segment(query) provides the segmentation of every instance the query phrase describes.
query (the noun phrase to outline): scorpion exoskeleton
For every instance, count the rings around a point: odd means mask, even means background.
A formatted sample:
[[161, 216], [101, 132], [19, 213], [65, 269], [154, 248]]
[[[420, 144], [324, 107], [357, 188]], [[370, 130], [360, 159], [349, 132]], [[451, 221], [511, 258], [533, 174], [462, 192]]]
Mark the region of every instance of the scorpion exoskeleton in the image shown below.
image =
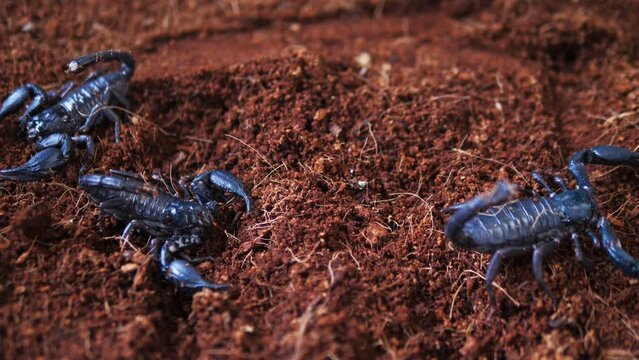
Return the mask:
[[68, 82], [56, 90], [46, 91], [37, 85], [28, 83], [20, 87], [8, 96], [0, 109], [0, 120], [18, 110], [31, 96], [33, 100], [18, 121], [26, 131], [28, 139], [36, 142], [36, 154], [22, 166], [10, 169], [0, 170], [0, 180], [23, 181], [32, 181], [44, 178], [67, 163], [76, 143], [84, 144], [87, 152], [81, 169], [82, 173], [94, 157], [95, 149], [93, 141], [86, 133], [104, 118], [112, 122], [115, 128], [115, 142], [119, 141], [121, 119], [113, 110], [114, 105], [118, 104], [125, 108], [129, 108], [129, 102], [126, 96], [131, 78], [135, 68], [135, 62], [129, 53], [112, 50], [106, 50], [85, 55], [69, 62], [65, 71], [75, 73], [81, 72], [87, 67], [99, 62], [119, 61], [123, 63], [118, 71], [108, 73], [94, 72], [87, 77], [81, 85], [74, 89], [75, 82]]
[[206, 172], [196, 177], [185, 177], [180, 180], [180, 186], [187, 198], [181, 198], [164, 192], [152, 185], [146, 183], [136, 174], [113, 170], [111, 175], [87, 174], [79, 177], [79, 185], [98, 206], [100, 210], [128, 223], [121, 236], [126, 239], [136, 230], [141, 230], [154, 237], [152, 242], [156, 258], [158, 258], [165, 277], [179, 287], [194, 290], [205, 288], [216, 290], [225, 290], [229, 286], [207, 282], [190, 263], [194, 261], [181, 251], [187, 248], [199, 244], [207, 229], [213, 222], [213, 216], [216, 210], [216, 200], [224, 201], [224, 192], [235, 194], [245, 199], [247, 214], [251, 209], [251, 197], [245, 192], [242, 182], [229, 172], [217, 170]]
[[[621, 147], [602, 145], [576, 152], [569, 160], [568, 170], [576, 180], [576, 189], [569, 190], [559, 175], [553, 176], [554, 181], [561, 191], [555, 193], [539, 172], [534, 172], [532, 176], [550, 195], [511, 200], [519, 189], [506, 182], [500, 181], [493, 190], [476, 197], [472, 200], [449, 207], [445, 211], [455, 211], [445, 229], [445, 234], [455, 245], [484, 253], [494, 253], [488, 266], [485, 278], [491, 306], [494, 310], [496, 304], [493, 283], [503, 259], [532, 253], [532, 266], [535, 279], [557, 307], [557, 299], [543, 278], [543, 259], [569, 234], [577, 259], [587, 267], [592, 267], [592, 262], [583, 255], [579, 233], [585, 233], [592, 241], [595, 247], [599, 249], [603, 248], [614, 265], [630, 276], [639, 277], [639, 262], [623, 249], [608, 220], [599, 213], [593, 197], [593, 189], [586, 172], [586, 164], [617, 165], [639, 166], [639, 153]], [[594, 230], [600, 232], [601, 242]]]

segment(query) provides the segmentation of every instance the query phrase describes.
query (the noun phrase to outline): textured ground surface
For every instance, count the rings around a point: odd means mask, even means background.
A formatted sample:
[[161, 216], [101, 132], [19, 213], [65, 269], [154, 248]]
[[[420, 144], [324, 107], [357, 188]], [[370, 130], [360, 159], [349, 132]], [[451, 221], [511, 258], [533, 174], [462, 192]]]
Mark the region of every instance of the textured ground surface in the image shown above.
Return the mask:
[[[576, 262], [568, 242], [546, 262], [546, 279], [561, 299], [557, 310], [534, 282], [529, 259], [507, 263], [498, 279], [499, 312], [490, 317], [483, 277], [489, 256], [452, 248], [441, 233], [447, 217], [440, 209], [490, 188], [498, 178], [529, 186], [530, 171], [544, 168], [565, 176], [565, 158], [580, 148], [604, 142], [634, 148], [639, 144], [639, 1], [577, 2], [497, 0], [436, 2], [384, 1], [221, 1], [209, 5], [195, 0], [149, 5], [143, 0], [109, 2], [3, 2], [0, 6], [0, 95], [29, 80], [50, 88], [68, 79], [61, 66], [74, 55], [103, 48], [131, 49], [139, 64], [130, 93], [133, 116], [123, 129], [123, 141], [117, 145], [106, 126], [93, 134], [99, 144], [94, 173], [116, 168], [145, 174], [160, 172], [168, 179], [215, 168], [230, 170], [242, 178], [256, 200], [255, 212], [233, 224], [233, 215], [243, 207], [238, 201], [223, 207], [207, 241], [194, 253], [218, 258], [198, 267], [209, 280], [233, 284], [229, 293], [180, 294], [164, 282], [146, 247], [147, 237], [137, 236], [131, 246], [122, 247], [117, 237], [124, 225], [109, 219], [101, 230], [97, 210], [77, 188], [78, 160], [47, 181], [26, 184], [4, 183], [0, 188], [0, 354], [6, 358], [166, 358], [327, 358], [528, 357], [639, 356], [639, 283], [622, 275], [601, 253], [586, 245], [597, 266], [589, 272]], [[601, 210], [609, 216], [628, 251], [638, 257], [639, 175], [631, 168], [591, 168]], [[0, 123], [0, 166], [7, 167], [25, 162], [33, 153], [13, 116]]]

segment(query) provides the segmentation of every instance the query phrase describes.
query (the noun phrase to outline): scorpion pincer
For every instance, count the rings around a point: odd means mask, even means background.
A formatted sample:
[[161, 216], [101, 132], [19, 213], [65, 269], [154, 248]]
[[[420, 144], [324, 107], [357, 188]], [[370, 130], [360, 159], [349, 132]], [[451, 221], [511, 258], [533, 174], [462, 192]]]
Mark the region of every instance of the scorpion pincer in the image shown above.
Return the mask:
[[577, 185], [575, 189], [569, 189], [557, 174], [552, 178], [561, 191], [555, 192], [538, 171], [533, 173], [533, 179], [547, 191], [550, 195], [511, 200], [517, 191], [515, 187], [506, 182], [498, 182], [494, 189], [469, 201], [449, 207], [444, 211], [455, 211], [445, 228], [445, 234], [455, 245], [480, 252], [493, 254], [486, 272], [486, 282], [492, 309], [496, 306], [493, 282], [503, 259], [532, 253], [532, 268], [536, 280], [557, 306], [557, 300], [543, 277], [543, 258], [555, 249], [562, 239], [570, 236], [577, 259], [588, 268], [592, 266], [591, 261], [583, 255], [579, 233], [587, 234], [597, 249], [603, 248], [611, 262], [629, 276], [639, 278], [639, 262], [623, 249], [608, 220], [599, 213], [593, 197], [593, 189], [586, 172], [586, 164], [617, 165], [627, 165], [639, 167], [639, 153], [620, 147], [604, 145], [578, 151], [569, 159], [568, 170], [575, 179]]
[[121, 119], [112, 109], [117, 105], [128, 108], [129, 102], [126, 96], [131, 78], [135, 68], [135, 62], [129, 53], [112, 50], [106, 50], [93, 53], [77, 58], [68, 63], [66, 72], [78, 73], [99, 62], [121, 61], [120, 70], [108, 73], [94, 72], [87, 77], [81, 85], [74, 89], [75, 83], [70, 81], [56, 90], [47, 91], [32, 83], [28, 83], [18, 88], [8, 96], [0, 109], [0, 120], [15, 112], [31, 97], [33, 99], [19, 119], [19, 123], [26, 131], [28, 139], [35, 142], [37, 153], [23, 165], [15, 168], [0, 170], [0, 180], [21, 181], [32, 181], [44, 178], [67, 163], [76, 144], [84, 144], [87, 152], [83, 162], [82, 173], [96, 154], [92, 138], [85, 134], [105, 118], [112, 122], [115, 128], [115, 142], [119, 141]]
[[136, 230], [141, 230], [153, 237], [152, 243], [155, 255], [158, 259], [166, 279], [183, 289], [196, 290], [204, 288], [215, 290], [225, 290], [229, 286], [207, 282], [190, 263], [195, 261], [181, 251], [200, 243], [207, 229], [213, 222], [213, 216], [216, 210], [216, 200], [224, 200], [224, 192], [236, 194], [245, 200], [247, 214], [251, 209], [252, 198], [245, 192], [242, 182], [229, 172], [217, 170], [204, 173], [196, 177], [186, 177], [180, 180], [180, 185], [187, 198], [182, 198], [168, 194], [153, 186], [144, 182], [135, 174], [113, 170], [111, 175], [87, 174], [79, 177], [79, 185], [98, 206], [101, 211], [114, 216], [118, 220], [128, 222], [122, 234], [122, 238], [127, 238]]

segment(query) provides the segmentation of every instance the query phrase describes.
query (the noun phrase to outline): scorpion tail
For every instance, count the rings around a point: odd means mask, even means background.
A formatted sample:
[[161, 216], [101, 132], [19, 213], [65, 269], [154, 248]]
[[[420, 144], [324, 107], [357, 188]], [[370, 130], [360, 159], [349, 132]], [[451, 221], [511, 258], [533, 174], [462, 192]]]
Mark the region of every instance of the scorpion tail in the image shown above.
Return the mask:
[[601, 145], [590, 148], [581, 150], [572, 155], [569, 161], [568, 169], [575, 178], [578, 186], [585, 189], [589, 192], [592, 192], [592, 186], [587, 175], [586, 168], [586, 164], [614, 165], [626, 165], [639, 167], [639, 153], [625, 148], [607, 145]]
[[633, 257], [623, 249], [618, 238], [612, 229], [610, 224], [603, 216], [598, 223], [598, 227], [602, 237], [603, 246], [607, 255], [614, 265], [627, 275], [632, 277], [639, 278], [639, 261]]
[[45, 178], [51, 174], [53, 170], [65, 164], [67, 160], [63, 155], [60, 149], [51, 147], [42, 150], [35, 154], [28, 162], [21, 166], [15, 168], [0, 170], [0, 180], [18, 181], [23, 182], [33, 181]]
[[88, 67], [100, 62], [120, 61], [122, 64], [120, 69], [120, 73], [125, 79], [130, 80], [134, 74], [135, 68], [135, 61], [131, 54], [127, 52], [115, 50], [105, 50], [88, 54], [77, 58], [69, 62], [66, 69], [67, 72], [76, 73], [81, 72]]
[[515, 194], [515, 187], [504, 181], [499, 181], [494, 189], [489, 192], [480, 195], [471, 200], [463, 203], [457, 204], [443, 210], [444, 211], [456, 211], [447, 224], [445, 230], [445, 234], [452, 242], [459, 243], [462, 238], [461, 233], [466, 222], [473, 217], [479, 212], [484, 210], [492, 206], [498, 205], [507, 201]]

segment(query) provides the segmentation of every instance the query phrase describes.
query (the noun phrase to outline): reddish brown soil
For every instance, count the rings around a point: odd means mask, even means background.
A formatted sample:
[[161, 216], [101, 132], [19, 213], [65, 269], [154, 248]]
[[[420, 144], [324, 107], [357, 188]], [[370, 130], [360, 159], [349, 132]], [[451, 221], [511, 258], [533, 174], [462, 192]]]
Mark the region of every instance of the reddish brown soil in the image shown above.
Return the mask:
[[[544, 169], [566, 176], [565, 159], [578, 148], [606, 142], [633, 148], [639, 144], [639, 1], [578, 2], [497, 0], [436, 2], [384, 1], [223, 1], [211, 5], [188, 0], [149, 5], [143, 0], [67, 2], [43, 1], [0, 4], [0, 95], [27, 81], [53, 87], [67, 78], [60, 68], [72, 56], [103, 48], [130, 48], [139, 63], [130, 94], [135, 115], [124, 127], [123, 141], [116, 145], [107, 127], [93, 133], [99, 144], [94, 173], [116, 168], [146, 174], [157, 172], [173, 178], [211, 168], [231, 170], [244, 180], [256, 201], [255, 212], [232, 224], [240, 203], [223, 207], [207, 242], [194, 253], [218, 258], [198, 268], [209, 279], [234, 285], [229, 293], [200, 292], [191, 298], [164, 282], [140, 235], [132, 242], [138, 251], [117, 241], [123, 226], [109, 218], [101, 229], [96, 208], [77, 187], [78, 160], [48, 180], [26, 184], [4, 183], [0, 189], [0, 351], [5, 358], [294, 358], [411, 358], [463, 356], [492, 358], [623, 357], [639, 356], [639, 281], [624, 276], [601, 252], [586, 246], [597, 266], [588, 272], [575, 260], [568, 242], [546, 262], [546, 279], [561, 299], [557, 310], [534, 282], [529, 259], [507, 263], [498, 278], [499, 311], [491, 317], [482, 278], [489, 256], [453, 248], [441, 232], [448, 217], [440, 209], [489, 189], [498, 178], [529, 186], [530, 171]], [[639, 177], [634, 169], [592, 167], [601, 211], [609, 216], [627, 250], [638, 257]], [[0, 123], [0, 166], [7, 167], [25, 162], [33, 153], [13, 116]], [[365, 70], [354, 58], [365, 51], [372, 59]]]

